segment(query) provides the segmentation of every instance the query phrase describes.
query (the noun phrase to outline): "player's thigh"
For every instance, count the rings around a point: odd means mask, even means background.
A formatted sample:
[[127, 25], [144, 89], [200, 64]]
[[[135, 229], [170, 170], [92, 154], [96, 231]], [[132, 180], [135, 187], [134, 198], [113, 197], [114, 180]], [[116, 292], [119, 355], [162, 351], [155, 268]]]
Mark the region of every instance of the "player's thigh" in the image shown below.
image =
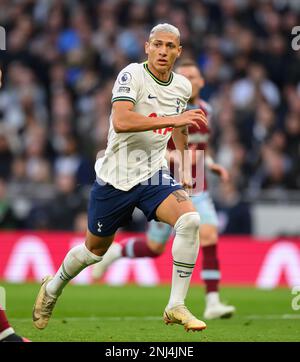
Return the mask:
[[115, 234], [108, 236], [100, 236], [92, 234], [88, 229], [87, 231], [85, 244], [88, 250], [97, 255], [100, 256], [104, 255], [110, 246], [114, 239]]
[[196, 195], [191, 197], [191, 201], [192, 201], [194, 206], [199, 214], [201, 219], [201, 224], [205, 224], [212, 225], [218, 227], [218, 218], [216, 210], [213, 202], [208, 191], [205, 191], [198, 195]]
[[95, 182], [91, 190], [88, 208], [88, 237], [93, 245], [102, 242], [103, 247], [107, 242], [105, 241], [111, 239], [119, 227], [123, 226], [131, 217], [135, 206], [136, 195], [132, 192], [126, 192], [116, 189], [110, 185], [103, 185]]
[[149, 223], [149, 227], [147, 233], [147, 243], [150, 249], [158, 254], [160, 254], [164, 251], [165, 247], [166, 244], [173, 230], [171, 226], [165, 223], [159, 222], [153, 220]]
[[147, 232], [147, 240], [150, 240], [157, 243], [158, 244], [165, 244], [168, 240], [173, 230], [171, 226], [167, 224], [162, 222], [158, 222], [154, 220], [152, 220], [149, 224], [149, 226]]
[[148, 240], [147, 239], [147, 244], [150, 250], [154, 253], [158, 255], [160, 255], [164, 252], [165, 248], [165, 244], [158, 243], [154, 241]]
[[218, 237], [218, 219], [216, 210], [213, 202], [208, 191], [205, 191], [200, 194], [195, 196], [192, 196], [191, 199], [196, 209], [200, 216], [200, 240], [201, 246], [206, 246], [216, 244]]
[[188, 194], [182, 189], [178, 189], [173, 192], [167, 196], [157, 208], [156, 211], [156, 216], [158, 220], [169, 224], [170, 225], [174, 226], [179, 217], [186, 213], [191, 212], [195, 212], [196, 210]]

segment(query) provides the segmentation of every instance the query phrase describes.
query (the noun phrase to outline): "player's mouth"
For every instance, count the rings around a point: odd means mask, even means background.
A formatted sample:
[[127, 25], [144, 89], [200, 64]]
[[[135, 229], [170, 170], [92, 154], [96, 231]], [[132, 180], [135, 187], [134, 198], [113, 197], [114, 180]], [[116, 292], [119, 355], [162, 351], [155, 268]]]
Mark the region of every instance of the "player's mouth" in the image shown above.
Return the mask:
[[169, 62], [167, 60], [163, 59], [158, 59], [157, 62], [161, 65], [165, 65]]

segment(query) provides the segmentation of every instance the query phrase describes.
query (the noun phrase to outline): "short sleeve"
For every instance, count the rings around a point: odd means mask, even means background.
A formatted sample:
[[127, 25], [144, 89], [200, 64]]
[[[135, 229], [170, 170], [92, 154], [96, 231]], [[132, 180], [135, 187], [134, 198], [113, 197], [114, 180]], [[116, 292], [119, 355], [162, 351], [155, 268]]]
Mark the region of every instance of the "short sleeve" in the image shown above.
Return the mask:
[[118, 101], [130, 101], [135, 104], [137, 99], [137, 95], [140, 87], [140, 81], [138, 76], [139, 64], [135, 63], [129, 65], [120, 72], [115, 82], [112, 92], [112, 103]]

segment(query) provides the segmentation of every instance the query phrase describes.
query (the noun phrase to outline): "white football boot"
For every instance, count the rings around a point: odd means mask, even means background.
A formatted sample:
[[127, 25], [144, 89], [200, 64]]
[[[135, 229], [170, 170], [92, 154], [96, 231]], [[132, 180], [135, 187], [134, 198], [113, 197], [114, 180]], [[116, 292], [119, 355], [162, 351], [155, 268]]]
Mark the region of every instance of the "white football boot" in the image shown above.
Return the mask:
[[202, 321], [198, 319], [188, 310], [186, 306], [182, 305], [178, 306], [176, 306], [172, 308], [166, 308], [164, 312], [163, 319], [166, 325], [167, 324], [179, 324], [184, 326], [184, 327], [187, 332], [190, 330], [195, 331], [200, 331], [206, 328], [206, 324]]
[[235, 307], [230, 305], [223, 304], [219, 299], [219, 293], [215, 292], [211, 292], [207, 294], [206, 299], [206, 307], [204, 313], [204, 319], [208, 320], [220, 318], [230, 318], [235, 312]]
[[46, 288], [47, 284], [54, 278], [51, 276], [46, 276], [42, 281], [41, 287], [36, 299], [33, 309], [32, 318], [33, 316], [33, 322], [36, 328], [43, 329], [47, 326], [53, 310], [57, 300], [57, 298], [52, 297], [47, 293]]

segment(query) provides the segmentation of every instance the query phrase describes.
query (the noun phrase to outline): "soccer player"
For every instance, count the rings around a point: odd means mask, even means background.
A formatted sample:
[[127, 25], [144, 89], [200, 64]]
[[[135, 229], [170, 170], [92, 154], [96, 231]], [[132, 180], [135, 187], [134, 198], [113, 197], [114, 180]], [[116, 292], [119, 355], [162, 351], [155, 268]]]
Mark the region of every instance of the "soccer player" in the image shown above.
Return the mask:
[[85, 243], [75, 247], [69, 251], [55, 276], [48, 276], [44, 278], [33, 309], [33, 319], [35, 327], [42, 329], [46, 327], [56, 302], [66, 284], [87, 266], [100, 262], [114, 239], [114, 235], [118, 228], [129, 220], [135, 207], [140, 208], [149, 220], [155, 219], [169, 224], [174, 227], [176, 233], [172, 248], [173, 264], [172, 284], [169, 301], [164, 312], [163, 318], [166, 324], [175, 323], [183, 325], [186, 330], [201, 330], [206, 328], [206, 324], [197, 318], [186, 308], [184, 303], [199, 250], [199, 234], [200, 218], [184, 188], [192, 188], [192, 183], [188, 161], [184, 162], [184, 177], [180, 180], [182, 184], [177, 183], [170, 175], [166, 164], [165, 155], [168, 141], [172, 134], [175, 145], [182, 155], [187, 147], [187, 139], [186, 126], [193, 125], [198, 128], [201, 123], [207, 124], [205, 113], [200, 108], [184, 112], [192, 91], [191, 83], [184, 77], [172, 72], [175, 61], [181, 55], [180, 34], [177, 28], [169, 24], [159, 24], [152, 29], [145, 47], [148, 61], [140, 64], [134, 63], [124, 68], [118, 76], [113, 88], [111, 116], [107, 147], [103, 157], [96, 164], [96, 180], [91, 191], [88, 212], [88, 228]]
[[[14, 330], [9, 323], [6, 315], [4, 311], [0, 305], [0, 342], [30, 342], [27, 339], [20, 336], [16, 334]], [[2, 85], [2, 71], [0, 68], [0, 89]]]
[[[29, 340], [16, 334], [14, 330], [9, 323], [7, 317], [5, 313], [1, 308], [1, 305], [0, 308], [0, 342], [29, 342]], [[1, 74], [1, 69], [0, 72]]]
[[[206, 287], [206, 305], [204, 313], [204, 318], [209, 319], [229, 317], [235, 312], [235, 307], [221, 303], [219, 296], [218, 287], [220, 276], [220, 272], [219, 263], [217, 255], [217, 247], [218, 233], [217, 228], [218, 222], [215, 208], [212, 201], [207, 188], [206, 178], [204, 178], [204, 191], [194, 194], [191, 198], [194, 205], [200, 216], [201, 223], [199, 236], [203, 254], [202, 271], [201, 275]], [[156, 257], [162, 254], [165, 248], [166, 243], [172, 233], [172, 229], [170, 225], [151, 221], [146, 237], [130, 238], [126, 239], [120, 243], [113, 243], [101, 262], [94, 265], [93, 270], [93, 278], [96, 280], [102, 276], [110, 264], [122, 257], [127, 257], [131, 258], [140, 257]], [[192, 109], [203, 108], [208, 115], [211, 113], [210, 106], [200, 98], [200, 92], [204, 85], [204, 80], [196, 63], [189, 59], [185, 59], [176, 68], [176, 72], [184, 76], [189, 79], [192, 85], [192, 94], [188, 105], [188, 109]], [[197, 164], [197, 155], [196, 150], [207, 150], [210, 131], [208, 126], [201, 124], [200, 129], [194, 126], [190, 126], [188, 130], [189, 135], [188, 138], [189, 149], [193, 152], [193, 168], [192, 177], [196, 175], [195, 168]], [[227, 181], [229, 177], [227, 170], [220, 165], [215, 163], [211, 157], [206, 152], [206, 165], [209, 170], [219, 175], [222, 181]], [[174, 149], [171, 138], [168, 145], [169, 149]]]

